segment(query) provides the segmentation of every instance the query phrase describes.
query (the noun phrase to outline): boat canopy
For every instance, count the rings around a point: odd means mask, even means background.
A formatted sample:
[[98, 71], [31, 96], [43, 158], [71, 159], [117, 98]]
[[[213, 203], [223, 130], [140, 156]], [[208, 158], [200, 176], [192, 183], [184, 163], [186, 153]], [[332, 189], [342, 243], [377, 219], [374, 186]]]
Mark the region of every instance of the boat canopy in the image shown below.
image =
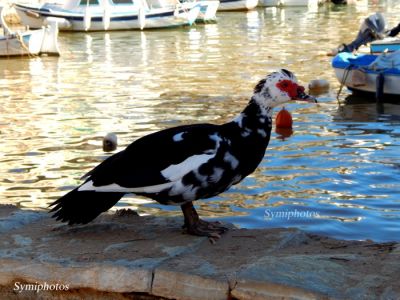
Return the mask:
[[340, 53], [334, 57], [332, 61], [332, 65], [334, 68], [349, 69], [361, 69], [367, 73], [374, 73], [395, 74], [400, 75], [400, 50], [398, 51], [384, 55], [385, 54], [379, 55], [363, 54], [355, 55], [351, 53], [347, 52]]

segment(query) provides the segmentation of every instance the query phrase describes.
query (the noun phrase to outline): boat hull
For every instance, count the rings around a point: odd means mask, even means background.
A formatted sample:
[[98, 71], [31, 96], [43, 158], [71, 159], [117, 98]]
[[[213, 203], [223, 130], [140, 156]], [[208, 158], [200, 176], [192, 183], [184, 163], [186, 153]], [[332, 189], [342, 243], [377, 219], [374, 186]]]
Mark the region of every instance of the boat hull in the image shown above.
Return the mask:
[[267, 6], [265, 7], [272, 6], [305, 6], [322, 4], [323, 3], [327, 1], [323, 0], [259, 0], [259, 6]]
[[40, 53], [44, 33], [42, 29], [29, 32], [10, 36], [0, 36], [0, 57], [18, 56], [31, 55], [36, 55]]
[[[89, 29], [86, 26], [84, 13], [67, 13], [45, 10], [38, 7], [30, 7], [16, 4], [16, 10], [23, 24], [35, 28], [40, 28], [44, 23], [46, 18], [53, 17], [62, 20], [59, 25], [59, 29], [65, 31], [105, 31], [105, 21], [103, 14], [96, 14], [91, 17]], [[172, 27], [186, 25], [191, 25], [197, 17], [201, 7], [195, 7], [188, 9], [159, 9], [145, 15], [145, 28], [155, 28]], [[137, 13], [124, 13], [126, 14], [111, 15], [107, 30], [120, 30], [143, 29]]]
[[361, 55], [356, 56], [350, 53], [340, 53], [332, 60], [332, 67], [334, 68], [335, 74], [339, 82], [351, 90], [356, 92], [360, 92], [372, 94], [375, 94], [378, 88], [377, 81], [378, 76], [383, 75], [384, 77], [383, 93], [385, 96], [392, 95], [400, 96], [400, 69], [396, 68], [374, 69], [370, 68], [371, 64], [374, 64], [378, 56], [374, 55]]
[[10, 35], [4, 36], [0, 36], [0, 57], [20, 56], [31, 55], [38, 55], [42, 54], [59, 55], [58, 42], [57, 44], [58, 35], [58, 31], [56, 27], [47, 26], [40, 29], [27, 31], [22, 33], [15, 33]]
[[280, 5], [283, 6], [303, 6], [316, 5], [321, 4], [325, 2], [324, 0], [280, 0]]
[[370, 44], [370, 50], [372, 54], [376, 54], [384, 52], [393, 52], [399, 50], [400, 50], [400, 39], [396, 38], [388, 38], [390, 39], [386, 39], [375, 41], [371, 43]]
[[259, 0], [259, 1], [258, 5], [261, 6], [266, 7], [270, 7], [279, 6], [280, 2], [280, 0]]
[[255, 8], [258, 4], [258, 0], [221, 0], [219, 6], [218, 11], [226, 11], [245, 10], [250, 10]]
[[58, 33], [51, 32], [55, 29], [48, 27], [40, 29], [32, 30], [22, 33], [18, 33], [7, 36], [0, 36], [0, 57], [20, 56], [35, 55], [45, 54], [54, 55], [59, 55], [59, 50], [57, 41]]
[[[376, 85], [377, 77], [380, 73], [366, 73], [365, 80], [365, 84], [361, 86], [359, 85], [355, 85], [352, 79], [354, 70], [349, 70], [337, 68], [334, 68], [335, 74], [339, 82], [344, 84], [348, 88], [353, 91], [357, 92], [366, 93], [371, 93], [376, 94]], [[385, 82], [383, 91], [385, 95], [395, 95], [400, 96], [400, 88], [399, 84], [400, 80], [400, 75], [396, 75], [386, 74], [385, 77]], [[346, 72], [348, 73], [346, 77]], [[347, 77], [346, 80], [343, 79]]]

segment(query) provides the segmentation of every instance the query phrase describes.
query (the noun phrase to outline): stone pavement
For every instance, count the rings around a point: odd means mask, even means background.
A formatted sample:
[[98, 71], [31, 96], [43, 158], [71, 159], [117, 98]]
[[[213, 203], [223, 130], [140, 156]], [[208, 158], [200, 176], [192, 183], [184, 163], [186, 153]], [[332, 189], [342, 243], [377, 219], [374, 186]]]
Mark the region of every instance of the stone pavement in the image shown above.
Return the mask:
[[296, 229], [232, 229], [213, 245], [207, 238], [182, 234], [182, 218], [142, 217], [126, 211], [104, 214], [91, 223], [83, 226], [68, 226], [56, 222], [45, 212], [20, 210], [13, 206], [0, 206], [0, 299], [172, 299], [362, 299], [400, 299], [400, 248], [398, 243], [375, 243], [371, 241], [341, 241], [305, 233]]

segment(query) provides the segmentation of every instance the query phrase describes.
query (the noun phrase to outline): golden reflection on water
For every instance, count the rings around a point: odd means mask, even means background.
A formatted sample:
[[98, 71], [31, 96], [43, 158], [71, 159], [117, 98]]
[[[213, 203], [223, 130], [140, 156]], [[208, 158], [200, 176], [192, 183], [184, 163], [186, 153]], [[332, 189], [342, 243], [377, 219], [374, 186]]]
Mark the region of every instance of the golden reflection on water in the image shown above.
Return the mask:
[[[400, 186], [397, 181], [400, 163], [398, 158], [400, 106], [395, 104], [376, 105], [363, 99], [353, 100], [346, 91], [341, 99], [344, 104], [338, 108], [335, 98], [339, 85], [333, 74], [327, 52], [344, 42], [349, 42], [355, 37], [361, 21], [371, 12], [384, 11], [390, 25], [397, 25], [400, 2], [382, 1], [377, 4], [346, 6], [326, 5], [308, 8], [261, 8], [248, 12], [220, 13], [217, 24], [197, 25], [193, 27], [139, 32], [60, 33], [61, 57], [0, 60], [0, 133], [2, 144], [0, 155], [0, 203], [13, 203], [27, 208], [44, 209], [50, 203], [79, 183], [82, 175], [110, 155], [102, 152], [101, 141], [106, 132], [115, 132], [119, 139], [119, 151], [136, 138], [157, 130], [186, 123], [205, 122], [223, 123], [233, 118], [246, 104], [255, 83], [269, 72], [282, 67], [292, 70], [305, 86], [311, 79], [324, 78], [330, 82], [331, 90], [319, 97], [319, 105], [288, 104], [294, 120], [293, 132], [283, 139], [275, 132], [263, 162], [256, 172], [224, 194], [196, 203], [202, 216], [219, 217], [243, 227], [295, 226], [341, 238], [391, 240], [400, 229]], [[142, 197], [126, 196], [115, 208], [136, 208], [141, 214], [180, 215], [179, 207], [162, 207]], [[318, 218], [284, 220], [264, 220], [265, 209], [284, 210], [307, 210], [318, 212]]]

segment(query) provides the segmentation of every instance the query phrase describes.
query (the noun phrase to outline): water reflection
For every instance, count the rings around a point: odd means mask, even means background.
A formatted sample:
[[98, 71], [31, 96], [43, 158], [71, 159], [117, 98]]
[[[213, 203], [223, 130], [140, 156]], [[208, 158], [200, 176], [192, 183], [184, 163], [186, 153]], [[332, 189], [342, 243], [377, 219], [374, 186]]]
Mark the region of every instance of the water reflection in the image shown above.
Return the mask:
[[400, 121], [400, 106], [396, 103], [397, 101], [392, 99], [393, 103], [389, 101], [381, 102], [377, 102], [374, 97], [368, 96], [348, 95], [344, 100], [343, 105], [340, 105], [337, 115], [335, 116], [335, 120], [344, 120], [365, 122], [372, 121], [384, 121], [388, 122], [393, 121]]
[[[367, 13], [356, 7], [327, 5], [311, 8], [261, 8], [251, 12], [221, 13], [217, 24], [158, 31], [60, 34], [62, 54], [60, 58], [48, 57], [29, 59], [0, 60], [0, 136], [3, 142], [0, 154], [0, 183], [1, 202], [16, 203], [23, 207], [45, 208], [49, 203], [80, 182], [81, 175], [110, 155], [102, 152], [101, 139], [109, 131], [118, 134], [121, 149], [142, 135], [171, 126], [196, 122], [226, 122], [235, 116], [246, 104], [254, 84], [267, 73], [283, 66], [296, 73], [304, 85], [312, 79], [325, 78], [330, 82], [331, 90], [319, 96], [319, 105], [291, 104], [287, 106], [294, 120], [293, 132], [285, 133], [274, 130], [270, 145], [259, 169], [241, 183], [222, 195], [198, 203], [200, 213], [209, 217], [220, 217], [244, 227], [296, 226], [311, 231], [342, 238], [386, 240], [399, 239], [392, 234], [400, 231], [400, 187], [398, 181], [400, 162], [398, 157], [400, 132], [398, 128], [400, 105], [387, 102], [379, 106], [362, 98], [357, 100], [345, 91], [340, 100], [344, 104], [338, 107], [335, 97], [339, 84], [334, 76], [326, 52], [343, 42], [351, 40], [358, 30], [359, 22], [368, 14], [377, 10], [387, 10], [388, 24], [397, 24], [400, 5], [369, 4]], [[142, 197], [126, 196], [117, 206], [137, 209], [141, 214], [180, 215], [178, 207], [162, 207]], [[267, 209], [275, 211], [307, 211], [319, 213], [309, 218], [264, 218]]]

